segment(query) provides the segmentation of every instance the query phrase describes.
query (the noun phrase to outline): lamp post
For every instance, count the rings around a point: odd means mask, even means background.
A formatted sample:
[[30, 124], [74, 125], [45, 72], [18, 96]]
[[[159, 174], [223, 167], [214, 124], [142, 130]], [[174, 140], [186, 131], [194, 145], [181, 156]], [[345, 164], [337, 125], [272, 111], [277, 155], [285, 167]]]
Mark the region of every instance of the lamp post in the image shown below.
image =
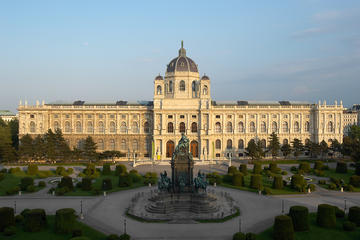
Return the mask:
[[344, 211], [346, 215], [347, 205], [347, 200], [348, 199], [344, 198]]
[[83, 203], [81, 199], [80, 201], [80, 219], [84, 219], [83, 212]]
[[16, 203], [16, 199], [14, 202], [14, 212], [16, 215], [16, 205], [17, 207]]
[[124, 217], [124, 234], [126, 234], [126, 219]]
[[284, 214], [284, 200], [282, 200], [282, 214]]
[[242, 224], [241, 220], [241, 216], [239, 216], [239, 232], [241, 232], [241, 226], [242, 228], [241, 224]]

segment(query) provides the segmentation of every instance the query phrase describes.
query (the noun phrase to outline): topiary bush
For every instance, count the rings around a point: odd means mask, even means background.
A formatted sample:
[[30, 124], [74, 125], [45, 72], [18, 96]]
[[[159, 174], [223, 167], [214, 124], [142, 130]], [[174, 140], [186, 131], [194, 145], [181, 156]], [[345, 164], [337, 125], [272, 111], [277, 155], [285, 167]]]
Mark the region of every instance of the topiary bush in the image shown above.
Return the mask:
[[72, 178], [68, 176], [64, 176], [63, 178], [62, 176], [60, 183], [58, 185], [59, 188], [63, 188], [66, 187], [71, 191], [72, 191], [74, 187], [73, 184]]
[[245, 176], [248, 174], [247, 167], [247, 165], [245, 164], [241, 164], [239, 167], [239, 171]]
[[335, 210], [336, 219], [337, 218], [344, 218], [345, 216], [345, 212], [337, 207], [338, 206], [334, 206]]
[[235, 240], [246, 240], [246, 235], [245, 234], [241, 232], [238, 232], [234, 234], [232, 239]]
[[16, 234], [16, 227], [14, 226], [9, 226], [5, 228], [4, 231], [4, 235], [7, 236], [11, 236]]
[[129, 174], [132, 179], [132, 182], [137, 183], [142, 181], [142, 176], [136, 172], [134, 172], [130, 171]]
[[353, 222], [358, 226], [360, 226], [360, 207], [354, 206], [349, 208], [348, 219], [349, 221]]
[[319, 206], [318, 204], [317, 214], [317, 218], [316, 220], [318, 225], [325, 228], [335, 228], [336, 226], [336, 220], [335, 209], [333, 206], [326, 204], [320, 204]]
[[283, 179], [281, 175], [276, 175], [275, 177], [274, 175], [273, 186], [271, 186], [275, 189], [283, 189]]
[[299, 170], [300, 170], [306, 173], [310, 172], [311, 168], [310, 169], [310, 164], [307, 162], [303, 162], [299, 164]]
[[40, 188], [46, 187], [46, 185], [45, 181], [40, 181], [39, 180], [38, 187], [42, 187]]
[[343, 224], [343, 230], [346, 231], [354, 231], [356, 228], [356, 224], [350, 221], [344, 221]]
[[118, 164], [120, 165], [116, 165], [115, 174], [117, 176], [121, 176], [119, 175], [123, 174], [127, 172], [126, 166], [122, 164]]
[[110, 178], [106, 178], [102, 180], [102, 190], [107, 191], [112, 189], [112, 180]]
[[28, 164], [27, 173], [30, 175], [35, 175], [37, 174], [39, 170], [38, 171], [38, 166], [33, 164], [29, 165]]
[[308, 184], [307, 189], [310, 189], [311, 192], [314, 192], [316, 190], [316, 186], [313, 184]]
[[296, 189], [305, 185], [305, 181], [303, 176], [298, 174], [294, 174], [291, 178], [291, 188]]
[[349, 184], [355, 187], [360, 187], [360, 176], [356, 175], [354, 175], [350, 177], [350, 179]]
[[259, 163], [254, 163], [253, 169], [253, 173], [256, 174], [260, 174], [262, 170], [261, 168], [261, 164]]
[[56, 211], [55, 222], [55, 232], [58, 233], [72, 233], [73, 230], [75, 225], [76, 219], [75, 210], [71, 208], [64, 208]]
[[294, 230], [292, 221], [291, 217], [290, 217], [286, 215], [281, 215], [276, 217], [275, 216], [275, 221], [273, 229], [273, 238], [276, 240], [293, 240], [294, 238]]
[[16, 225], [15, 224], [15, 222], [14, 209], [9, 207], [3, 207], [1, 208], [0, 209], [0, 232], [4, 231], [4, 229], [10, 226]]
[[270, 163], [269, 166], [269, 170], [272, 172], [277, 172], [278, 170], [277, 163]]
[[237, 172], [237, 170], [235, 166], [231, 166], [229, 167], [228, 168], [228, 174], [233, 174]]
[[92, 179], [88, 177], [84, 177], [83, 179], [82, 177], [81, 188], [82, 190], [86, 191], [90, 191], [92, 188]]
[[336, 173], [347, 173], [347, 164], [344, 162], [337, 162], [336, 171]]
[[119, 240], [130, 240], [131, 239], [130, 235], [129, 235], [125, 233], [124, 232], [121, 236], [120, 234]]
[[15, 216], [15, 221], [16, 223], [20, 223], [23, 222], [24, 218], [24, 216], [20, 214]]
[[21, 179], [20, 183], [20, 187], [21, 191], [26, 191], [29, 185], [30, 186], [34, 184], [34, 179], [31, 177], [25, 177]]
[[47, 223], [47, 221], [45, 211], [44, 209], [32, 209], [25, 214], [24, 225], [24, 230], [28, 232], [36, 232], [40, 231], [46, 227]]
[[121, 174], [120, 173], [118, 185], [120, 187], [128, 187], [132, 185], [132, 179], [130, 175], [131, 174], [125, 173]]
[[349, 184], [347, 185], [345, 185], [345, 191], [354, 192], [355, 190], [354, 186], [353, 186]]
[[307, 208], [303, 206], [293, 206], [290, 208], [289, 215], [292, 219], [293, 224], [295, 232], [296, 231], [305, 231], [309, 230], [309, 213], [308, 208]]
[[29, 185], [26, 190], [26, 192], [27, 192], [31, 193], [36, 191], [36, 189], [34, 185]]
[[0, 181], [2, 181], [5, 177], [5, 173], [0, 172]]
[[262, 176], [257, 174], [253, 174], [255, 175], [251, 175], [250, 184], [250, 186], [251, 188], [261, 190], [262, 188]]
[[105, 163], [103, 166], [102, 174], [105, 175], [111, 175], [111, 165], [109, 163]]
[[240, 172], [236, 172], [232, 177], [232, 185], [237, 186], [243, 186], [244, 182], [244, 175], [241, 173]]
[[323, 162], [319, 161], [316, 161], [314, 165], [314, 169], [317, 170], [324, 170], [324, 166]]
[[264, 195], [271, 195], [272, 193], [272, 192], [271, 188], [265, 187], [264, 187], [263, 191], [262, 191]]
[[106, 239], [107, 240], [119, 240], [119, 236], [115, 234], [110, 234], [112, 235], [108, 235]]
[[12, 188], [7, 190], [6, 193], [6, 195], [12, 195], [16, 194], [20, 191], [20, 187], [18, 186], [16, 186]]
[[73, 238], [76, 237], [82, 236], [83, 232], [82, 234], [82, 229], [78, 228], [74, 228], [72, 231], [72, 236]]
[[256, 240], [256, 237], [257, 235], [253, 233], [247, 233], [246, 236], [246, 240]]

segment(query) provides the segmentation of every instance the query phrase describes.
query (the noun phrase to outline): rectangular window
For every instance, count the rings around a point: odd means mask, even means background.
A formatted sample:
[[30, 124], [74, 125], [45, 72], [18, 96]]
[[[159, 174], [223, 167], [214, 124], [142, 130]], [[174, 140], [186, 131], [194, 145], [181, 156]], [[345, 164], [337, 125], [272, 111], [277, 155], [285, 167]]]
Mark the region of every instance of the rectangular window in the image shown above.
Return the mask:
[[232, 117], [232, 115], [227, 115], [227, 118], [231, 119]]
[[92, 117], [92, 115], [88, 114], [87, 116], [90, 120]]
[[250, 118], [255, 118], [255, 115], [250, 115]]
[[171, 119], [173, 118], [173, 115], [168, 115], [168, 118]]
[[184, 115], [180, 115], [180, 119], [184, 119]]
[[55, 113], [54, 118], [58, 118], [58, 114], [56, 114]]
[[114, 118], [114, 114], [111, 114], [110, 117], [111, 118], [113, 119]]
[[192, 118], [195, 119], [196, 117], [196, 115], [192, 115]]
[[34, 118], [34, 115], [32, 114], [31, 113], [30, 118]]
[[282, 117], [287, 118], [288, 118], [288, 115], [285, 115]]
[[272, 117], [275, 118], [278, 116], [275, 114], [273, 114]]
[[66, 113], [65, 118], [69, 119], [67, 118], [70, 118], [70, 116], [71, 115], [67, 114]]
[[102, 119], [103, 118], [103, 114], [99, 114], [99, 118]]
[[243, 117], [243, 115], [238, 115], [240, 116], [238, 117], [242, 119]]
[[81, 118], [81, 115], [79, 114], [76, 115], [77, 118]]
[[215, 115], [217, 116], [215, 117], [219, 119], [220, 117], [220, 115]]
[[297, 114], [296, 113], [295, 118], [299, 118], [299, 115]]
[[218, 153], [217, 152], [216, 157], [220, 157], [220, 154]]
[[266, 118], [266, 115], [262, 115], [262, 118]]
[[124, 114], [122, 114], [121, 117], [122, 119], [126, 119], [126, 115]]

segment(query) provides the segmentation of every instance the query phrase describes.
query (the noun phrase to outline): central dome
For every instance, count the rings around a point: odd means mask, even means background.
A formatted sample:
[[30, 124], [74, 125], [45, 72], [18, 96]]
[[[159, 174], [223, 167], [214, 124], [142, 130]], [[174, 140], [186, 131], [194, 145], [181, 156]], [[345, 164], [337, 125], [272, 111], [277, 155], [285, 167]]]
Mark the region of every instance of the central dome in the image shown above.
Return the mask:
[[181, 47], [179, 51], [179, 56], [170, 61], [170, 62], [167, 66], [167, 72], [183, 71], [198, 72], [197, 66], [195, 62], [190, 58], [186, 56], [186, 51], [183, 47], [183, 41], [181, 44]]

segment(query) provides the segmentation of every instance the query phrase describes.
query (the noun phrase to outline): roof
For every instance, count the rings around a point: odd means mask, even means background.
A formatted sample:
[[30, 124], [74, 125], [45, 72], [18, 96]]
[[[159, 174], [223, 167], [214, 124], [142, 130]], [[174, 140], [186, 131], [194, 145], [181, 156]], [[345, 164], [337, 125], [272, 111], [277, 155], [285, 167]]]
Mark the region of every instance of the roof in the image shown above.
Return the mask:
[[186, 56], [186, 51], [183, 47], [183, 43], [182, 41], [181, 47], [179, 51], [179, 56], [171, 60], [169, 64], [167, 66], [167, 72], [183, 71], [198, 72], [197, 64], [190, 58]]
[[73, 102], [68, 102], [58, 101], [46, 104], [47, 105], [70, 105], [83, 106], [81, 105], [88, 106], [92, 106], [110, 105], [114, 105], [133, 106], [137, 105], [140, 106], [151, 106], [153, 105], [153, 101], [140, 100], [138, 101], [124, 101], [122, 100], [110, 103], [106, 102], [89, 102], [78, 100]]
[[241, 100], [237, 101], [212, 101], [212, 105], [218, 106], [219, 105], [239, 105], [243, 106], [248, 105], [262, 105], [281, 106], [300, 105], [311, 105], [313, 104], [309, 102], [291, 101], [250, 101]]
[[0, 116], [17, 116], [15, 114], [8, 110], [0, 110]]

